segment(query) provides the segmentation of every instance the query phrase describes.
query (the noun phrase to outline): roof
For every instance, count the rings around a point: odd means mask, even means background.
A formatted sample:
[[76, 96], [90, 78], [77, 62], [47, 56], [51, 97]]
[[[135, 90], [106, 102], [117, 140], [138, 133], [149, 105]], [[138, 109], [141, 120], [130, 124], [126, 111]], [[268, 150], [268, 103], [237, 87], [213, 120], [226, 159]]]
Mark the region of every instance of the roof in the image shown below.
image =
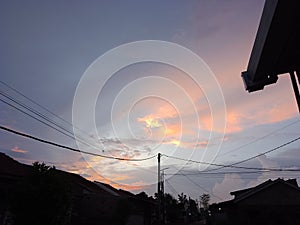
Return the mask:
[[252, 196], [259, 192], [267, 189], [274, 185], [278, 184], [279, 183], [286, 185], [291, 188], [297, 190], [300, 194], [300, 189], [297, 183], [296, 179], [294, 179], [284, 180], [279, 178], [273, 181], [271, 180], [269, 180], [254, 187], [246, 189], [230, 192], [230, 194], [235, 196], [236, 197], [232, 200], [235, 204], [236, 203], [244, 199]]
[[24, 176], [29, 174], [31, 168], [32, 167], [18, 162], [5, 154], [1, 152], [0, 153], [0, 174], [2, 175], [6, 175], [11, 176], [9, 175], [20, 176]]
[[[92, 193], [99, 194], [107, 196], [114, 196], [119, 197], [125, 195], [125, 191], [119, 190], [116, 189], [107, 184], [102, 183], [98, 182], [95, 183], [88, 180], [77, 174], [72, 173], [60, 170], [56, 170], [58, 175], [62, 177], [65, 180], [72, 183], [74, 186], [82, 188]], [[12, 158], [3, 153], [0, 152], [0, 177], [8, 177], [16, 179], [21, 178], [19, 177], [29, 176], [33, 166], [20, 163]], [[128, 197], [129, 193], [131, 192], [126, 192]]]
[[97, 181], [94, 181], [95, 185], [96, 184], [104, 190], [111, 194], [115, 196], [122, 197], [131, 197], [135, 196], [134, 194], [128, 191], [121, 189], [117, 189], [112, 186], [108, 184]]
[[259, 26], [249, 61], [248, 66], [246, 71], [242, 72], [242, 77], [247, 91], [251, 92], [263, 89], [265, 85], [276, 83], [279, 75], [300, 70], [300, 16], [298, 4], [298, 0], [266, 0]]
[[94, 182], [95, 184], [104, 190], [108, 193], [112, 194], [112, 195], [120, 197], [121, 196], [119, 192], [118, 194], [118, 190], [107, 184], [101, 182], [95, 181]]
[[58, 170], [57, 169], [58, 174], [59, 174], [66, 180], [77, 186], [79, 186], [84, 189], [90, 192], [90, 193], [94, 193], [104, 195], [110, 195], [109, 193], [99, 187], [99, 186], [92, 182], [88, 180], [77, 174], [72, 173], [64, 171]]
[[296, 179], [292, 179], [284, 180], [279, 178], [275, 180], [268, 180], [254, 187], [249, 188], [230, 192], [231, 195], [234, 195], [234, 199], [222, 202], [216, 204], [212, 204], [210, 208], [215, 211], [217, 211], [222, 208], [222, 209], [230, 207], [239, 202], [245, 199], [250, 198], [258, 193], [268, 189], [271, 188], [277, 184], [282, 184], [289, 188], [290, 188], [299, 192], [300, 195], [300, 189], [297, 183]]

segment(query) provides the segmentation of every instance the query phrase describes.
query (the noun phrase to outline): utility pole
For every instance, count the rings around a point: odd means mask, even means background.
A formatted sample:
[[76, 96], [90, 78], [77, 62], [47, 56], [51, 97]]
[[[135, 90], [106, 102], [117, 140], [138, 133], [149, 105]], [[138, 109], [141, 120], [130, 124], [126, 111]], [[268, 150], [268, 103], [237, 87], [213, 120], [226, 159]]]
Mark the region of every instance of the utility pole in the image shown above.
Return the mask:
[[161, 179], [161, 193], [162, 199], [161, 197], [162, 201], [162, 224], [164, 225], [165, 223], [165, 202], [164, 187], [164, 169], [162, 170]]
[[157, 190], [158, 206], [158, 210], [157, 214], [158, 218], [157, 217], [158, 221], [158, 225], [161, 225], [161, 182], [160, 171], [161, 173], [160, 169], [160, 165], [161, 153], [158, 153], [158, 179]]
[[160, 206], [161, 218], [161, 222], [162, 220], [161, 224], [164, 225], [166, 221], [166, 209], [165, 196], [164, 187], [165, 181], [164, 183], [165, 179], [165, 175], [164, 171], [167, 169], [169, 169], [169, 167], [167, 167], [159, 170], [161, 171], [160, 175], [160, 183], [161, 181], [160, 188], [160, 197], [161, 195], [160, 202], [161, 202]]

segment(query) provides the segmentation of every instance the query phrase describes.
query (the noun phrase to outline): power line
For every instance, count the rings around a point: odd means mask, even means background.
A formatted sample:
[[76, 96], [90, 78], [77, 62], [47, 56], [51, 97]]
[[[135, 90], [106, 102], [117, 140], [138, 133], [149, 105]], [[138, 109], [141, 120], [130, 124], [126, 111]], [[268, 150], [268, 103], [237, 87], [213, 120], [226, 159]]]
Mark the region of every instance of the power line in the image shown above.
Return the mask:
[[63, 130], [73, 135], [73, 133], [66, 129], [67, 128], [62, 127], [59, 125], [58, 125], [52, 120], [48, 117], [44, 115], [36, 110], [30, 107], [24, 103], [21, 103], [23, 102], [17, 100], [13, 97], [0, 91], [0, 95], [4, 96], [5, 97], [11, 101], [22, 107], [38, 116], [51, 123]]
[[[284, 177], [292, 178], [290, 177], [297, 178], [298, 178], [298, 176], [294, 176], [294, 175], [291, 176], [287, 174], [283, 175], [279, 175], [281, 176], [275, 175], [262, 176], [252, 177], [226, 177], [226, 179], [233, 180], [260, 180], [275, 179], [279, 177], [283, 178]], [[217, 179], [223, 180], [225, 176], [219, 176], [217, 177], [203, 177], [200, 179], [214, 179], [215, 182], [216, 180]]]
[[[57, 128], [42, 120], [25, 111], [10, 103], [2, 99], [0, 99], [0, 101], [6, 104], [22, 113], [23, 113], [28, 116], [53, 129], [71, 138], [73, 138], [73, 137], [66, 133], [65, 133]], [[33, 112], [25, 106], [21, 106], [24, 108], [31, 112]], [[20, 105], [21, 103], [16, 102], [13, 100], [7, 97], [7, 98], [16, 103]], [[2, 95], [1, 91], [0, 90], [0, 95]], [[45, 120], [49, 121], [48, 120], [44, 118]], [[44, 117], [40, 116], [41, 117], [43, 118]], [[69, 132], [68, 130], [67, 132]]]
[[151, 157], [136, 159], [125, 158], [109, 156], [99, 154], [90, 152], [84, 151], [70, 147], [55, 143], [55, 142], [48, 141], [40, 138], [23, 133], [3, 126], [0, 126], [0, 129], [4, 130], [11, 133], [31, 139], [44, 143], [55, 146], [61, 148], [69, 150], [74, 152], [78, 152], [89, 155], [96, 156], [104, 158], [113, 159], [123, 161], [143, 161], [151, 159], [157, 156], [155, 155], [151, 156]]
[[[8, 94], [1, 91], [0, 90], [0, 95], [1, 95], [8, 99], [16, 105], [14, 105], [2, 99], [0, 99], [2, 102], [14, 108], [20, 112], [27, 115], [28, 116], [61, 133], [74, 140], [84, 144], [85, 145], [94, 148], [98, 148], [95, 144], [91, 143], [79, 134], [75, 139], [74, 134], [74, 133], [64, 126], [63, 123], [59, 123], [55, 122], [52, 118], [50, 118], [46, 115], [31, 107], [27, 104]], [[77, 127], [74, 127], [71, 123], [52, 112], [48, 109], [19, 91], [8, 84], [2, 81], [0, 81], [0, 82], [14, 92], [20, 95], [24, 98], [28, 100], [32, 103], [38, 106], [49, 113], [55, 117], [71, 126], [72, 130], [76, 129], [77, 130], [81, 131], [81, 133], [85, 133], [89, 137], [91, 137], [88, 133], [81, 129]], [[21, 106], [22, 108], [18, 107], [17, 105]], [[24, 111], [25, 108], [28, 111]]]
[[181, 174], [185, 177], [192, 183], [204, 191], [219, 199], [220, 200], [222, 200], [222, 198], [216, 195], [212, 192], [211, 192], [204, 188], [194, 181], [187, 176], [188, 175], [183, 174]]
[[[29, 111], [27, 112], [26, 112], [15, 105], [12, 104], [2, 99], [0, 99], [2, 102], [10, 106], [34, 119], [55, 130], [71, 138], [72, 139], [76, 140], [88, 146], [91, 146], [96, 147], [92, 145], [91, 145], [81, 138], [79, 138], [75, 139], [72, 132], [71, 132], [67, 129], [59, 124], [58, 124], [48, 117], [44, 115], [36, 110], [17, 100], [11, 96], [6, 94], [1, 91], [0, 90], [0, 95], [4, 96], [5, 97], [11, 101]], [[36, 117], [37, 116], [43, 119], [43, 120], [40, 119]], [[29, 113], [30, 112], [32, 113], [35, 115], [33, 115]]]
[[0, 101], [8, 105], [13, 108], [14, 108], [22, 113], [23, 113], [28, 116], [36, 120], [53, 129], [71, 138], [73, 138], [73, 137], [66, 133], [65, 133], [62, 131], [51, 125], [50, 125], [44, 121], [38, 118], [23, 110], [6, 101], [2, 99], [0, 99]]
[[[85, 138], [78, 134], [76, 140], [74, 136], [73, 130], [75, 129], [88, 136], [88, 138], [92, 136], [85, 131], [77, 127], [73, 126], [73, 124], [54, 113], [52, 111], [40, 104], [36, 101], [30, 98], [15, 88], [8, 84], [3, 81], [0, 81], [1, 85], [2, 84], [11, 90], [15, 93], [16, 93], [35, 105], [42, 109], [56, 118], [62, 122], [59, 123], [55, 122], [55, 121], [39, 111], [34, 109], [27, 104], [23, 102], [18, 100], [12, 96], [6, 93], [1, 92], [0, 94], [29, 111], [33, 113], [44, 120], [46, 120], [43, 122], [41, 121], [34, 116], [30, 115], [26, 112], [25, 114], [38, 121], [48, 126], [65, 135], [88, 146], [95, 147], [94, 145], [88, 142]], [[48, 125], [47, 121], [57, 127], [63, 130], [63, 132]], [[12, 107], [23, 113], [25, 112], [19, 108], [19, 107], [8, 104]], [[67, 124], [71, 129], [72, 131], [69, 130], [63, 123]], [[68, 134], [64, 133], [67, 132]]]
[[284, 126], [269, 133], [265, 135], [254, 140], [240, 146], [229, 151], [218, 155], [217, 158], [239, 150], [256, 142], [260, 140], [262, 140], [276, 133], [281, 130], [282, 130], [299, 122], [300, 122], [300, 120], [295, 120], [297, 121], [294, 121]]
[[[210, 163], [202, 161], [198, 161], [190, 159], [186, 159], [174, 156], [166, 155], [167, 154], [162, 154], [162, 156], [164, 156], [168, 158], [179, 160], [187, 162], [198, 163], [198, 164], [211, 165], [218, 166], [220, 167], [225, 165], [222, 164]], [[238, 168], [240, 168], [239, 166]]]
[[213, 173], [207, 172], [200, 172], [202, 171], [191, 173], [185, 173], [182, 171], [179, 173], [169, 174], [171, 173], [164, 174], [170, 176], [177, 175], [175, 176], [186, 175], [190, 175], [188, 176], [193, 175], [220, 175], [224, 174], [222, 175], [229, 174], [255, 174], [264, 172], [268, 172], [270, 171], [265, 171], [260, 170], [256, 171], [236, 171], [220, 172], [211, 172]]
[[44, 106], [40, 104], [36, 101], [30, 98], [21, 92], [19, 91], [15, 88], [3, 81], [0, 81], [0, 83], [1, 83], [7, 87], [12, 90], [16, 93], [20, 95], [31, 102], [32, 103], [38, 106], [52, 115], [57, 118], [66, 123], [73, 128], [73, 127], [78, 130], [79, 130], [84, 133], [86, 133], [89, 137], [89, 134], [85, 131], [79, 128], [73, 126], [73, 124], [61, 117], [54, 113], [50, 110]]
[[[300, 171], [298, 170], [290, 169], [272, 168], [268, 168], [250, 167], [240, 166], [230, 165], [220, 164], [204, 162], [205, 161], [199, 161], [186, 159], [173, 156], [170, 156], [168, 155], [163, 154], [161, 155], [170, 158], [184, 161], [189, 162], [197, 163], [198, 164], [211, 165], [220, 167], [225, 168], [225, 167], [228, 168], [245, 169], [251, 170], [270, 171]], [[207, 171], [203, 171], [203, 172], [207, 172], [212, 170], [205, 170]], [[218, 169], [220, 168], [215, 168]]]
[[[277, 150], [292, 143], [297, 141], [300, 140], [300, 137], [298, 137], [294, 139], [278, 146], [262, 153], [256, 155], [245, 159], [228, 165], [220, 167], [221, 168], [216, 168], [208, 170], [205, 171], [213, 171], [221, 169], [227, 167], [235, 166], [236, 165], [249, 161], [258, 157], [269, 153]], [[281, 169], [280, 171], [282, 171]], [[286, 169], [285, 171], [287, 171]]]
[[[73, 135], [72, 137], [72, 133], [69, 132], [70, 134], [67, 133], [48, 123], [29, 113], [8, 102], [2, 99], [0, 99], [0, 101], [8, 105], [13, 108], [14, 108], [24, 114], [30, 117], [47, 126], [65, 135], [70, 138], [78, 141], [88, 146], [95, 148], [96, 147], [80, 139], [75, 139]], [[1, 90], [0, 93], [1, 95]]]
[[[164, 175], [171, 176], [181, 176], [186, 175], [191, 176], [195, 175], [196, 176], [203, 175], [200, 177], [205, 178], [213, 178], [213, 179], [217, 177], [216, 175], [220, 175], [235, 174], [250, 174], [248, 175], [254, 174], [258, 174], [269, 173], [280, 172], [289, 174], [295, 172], [299, 172], [300, 170], [300, 169], [283, 169], [279, 171], [266, 170], [250, 171], [238, 171], [220, 172], [211, 172], [213, 173], [208, 172], [204, 172], [186, 173], [173, 173], [175, 174], [168, 173]], [[218, 176], [221, 178], [223, 178], [223, 176]], [[209, 177], [208, 177], [204, 175], [209, 175]]]
[[174, 185], [171, 185], [169, 181], [167, 179], [165, 180], [167, 184], [168, 184], [171, 191], [175, 196], [176, 198], [179, 194], [173, 186]]
[[211, 165], [221, 167], [209, 170], [204, 171], [202, 172], [207, 172], [224, 168], [235, 168], [242, 169], [261, 170], [280, 171], [298, 171], [296, 170], [289, 169], [271, 168], [261, 168], [253, 167], [235, 166], [237, 165], [251, 160], [258, 157], [269, 153], [277, 150], [283, 147], [299, 140], [300, 140], [300, 137], [298, 137], [281, 145], [264, 152], [246, 159], [230, 164], [226, 165], [224, 164], [210, 163], [202, 161], [198, 161], [194, 160], [181, 158], [179, 157], [171, 156], [164, 154], [162, 154], [162, 156], [188, 162], [190, 162], [207, 165]]
[[298, 137], [294, 139], [278, 146], [274, 148], [259, 154], [248, 158], [232, 164], [230, 165], [235, 165], [240, 164], [244, 162], [246, 162], [258, 157], [269, 153], [277, 150], [292, 143], [297, 141], [300, 140], [300, 137]]

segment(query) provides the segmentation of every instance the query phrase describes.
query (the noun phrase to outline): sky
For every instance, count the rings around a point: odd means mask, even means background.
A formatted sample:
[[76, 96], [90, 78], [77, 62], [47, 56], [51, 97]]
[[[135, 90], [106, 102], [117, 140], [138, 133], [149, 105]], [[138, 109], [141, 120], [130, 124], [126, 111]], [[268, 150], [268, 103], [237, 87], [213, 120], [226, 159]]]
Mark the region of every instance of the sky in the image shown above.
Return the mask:
[[[121, 161], [72, 152], [19, 137], [0, 130], [0, 150], [18, 161], [29, 164], [35, 161], [42, 161], [57, 168], [80, 174], [88, 179], [102, 181], [137, 193], [145, 190], [150, 196], [156, 191], [157, 173], [157, 153], [163, 153], [161, 166], [166, 174], [165, 190], [175, 196], [182, 192], [196, 199], [203, 193], [211, 194], [213, 203], [230, 199], [229, 192], [259, 184], [267, 179], [288, 178], [300, 178], [296, 172], [267, 172], [241, 173], [242, 169], [219, 169], [210, 174], [199, 174], [199, 171], [217, 168], [213, 166], [173, 159], [176, 157], [211, 163], [228, 165], [251, 157], [279, 146], [299, 136], [299, 115], [288, 75], [281, 75], [276, 84], [265, 87], [263, 91], [249, 93], [245, 91], [240, 73], [246, 70], [258, 27], [264, 4], [263, 0], [161, 1], [16, 1], [0, 2], [0, 53], [1, 99], [26, 112], [33, 114], [3, 95], [7, 96], [37, 111], [43, 116], [42, 121], [49, 119], [71, 133], [67, 136], [0, 101], [0, 124], [9, 128], [64, 145], [106, 156], [133, 159], [154, 158], [142, 161]], [[239, 165], [260, 168], [300, 168], [299, 141]], [[137, 60], [135, 49], [128, 51], [125, 47], [141, 43], [144, 47], [149, 39], [163, 45], [161, 48], [149, 48], [145, 51], [137, 52], [143, 56], [154, 55], [178, 62], [175, 66], [161, 61], [141, 61], [127, 65], [115, 71], [105, 80], [114, 63], [122, 63], [125, 58]], [[201, 64], [201, 70], [197, 70], [193, 63], [181, 55], [171, 53], [178, 49], [185, 49], [192, 55], [197, 55]], [[197, 74], [192, 76], [178, 66], [183, 62]], [[115, 51], [115, 57], [103, 62], [101, 56], [108, 56]], [[165, 49], [169, 42], [174, 47], [171, 52]], [[9, 88], [6, 84], [18, 91], [21, 95]], [[88, 84], [82, 88], [86, 79]], [[195, 82], [195, 76], [201, 82]]]

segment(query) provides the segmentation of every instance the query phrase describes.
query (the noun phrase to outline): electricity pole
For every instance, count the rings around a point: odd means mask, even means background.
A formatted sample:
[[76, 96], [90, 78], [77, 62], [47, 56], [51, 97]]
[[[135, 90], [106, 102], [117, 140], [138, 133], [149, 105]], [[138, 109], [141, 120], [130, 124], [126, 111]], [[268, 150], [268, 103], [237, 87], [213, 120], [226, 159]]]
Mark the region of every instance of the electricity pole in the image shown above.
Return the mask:
[[164, 225], [165, 223], [165, 202], [164, 187], [164, 169], [162, 170], [161, 179], [161, 193], [162, 199], [161, 197], [162, 201], [162, 224]]
[[158, 153], [158, 180], [157, 191], [158, 207], [157, 217], [158, 221], [158, 225], [161, 225], [161, 184], [160, 169], [160, 161], [161, 155], [162, 154]]

